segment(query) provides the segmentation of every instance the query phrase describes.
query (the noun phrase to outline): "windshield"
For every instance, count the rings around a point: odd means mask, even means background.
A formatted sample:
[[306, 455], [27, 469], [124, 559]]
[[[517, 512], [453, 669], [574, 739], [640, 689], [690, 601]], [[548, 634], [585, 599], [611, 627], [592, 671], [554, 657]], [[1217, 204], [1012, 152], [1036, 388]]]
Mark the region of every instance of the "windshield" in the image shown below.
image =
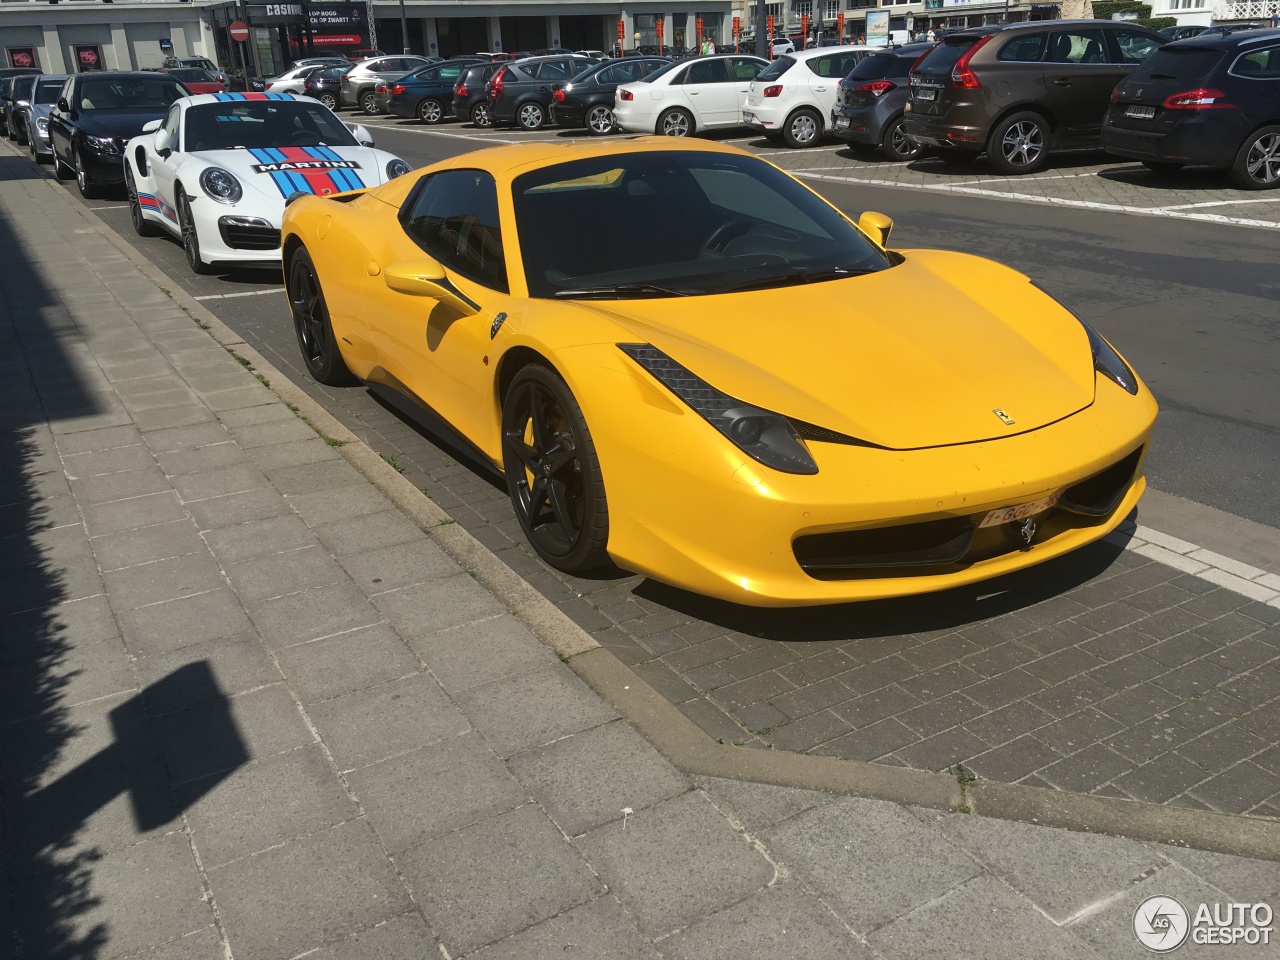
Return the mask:
[[1178, 45], [1161, 47], [1136, 67], [1131, 75], [1131, 80], [1173, 80], [1181, 82], [1193, 82], [1207, 76], [1223, 58], [1224, 51], [1210, 48]]
[[81, 80], [76, 108], [81, 111], [111, 110], [148, 111], [161, 111], [177, 99], [187, 95], [187, 91], [177, 82], [167, 77], [151, 77], [122, 76], [106, 78], [85, 78]]
[[358, 143], [345, 125], [330, 111], [317, 103], [298, 101], [231, 101], [191, 106], [185, 114], [185, 148], [187, 152], [242, 148], [251, 149], [312, 146], [354, 146]]
[[214, 78], [206, 71], [202, 69], [173, 69], [169, 71], [169, 76], [183, 83], [192, 82], [205, 83], [214, 82]]
[[51, 104], [56, 103], [59, 94], [65, 82], [65, 78], [60, 77], [53, 79], [40, 79], [36, 86], [33, 100], [34, 104]]
[[758, 75], [756, 79], [766, 81], [781, 78], [797, 61], [789, 56], [780, 56]]
[[[538, 169], [517, 178], [512, 187], [518, 234], [531, 297], [704, 295], [833, 279], [887, 269], [891, 261], [834, 209], [778, 168], [753, 157], [689, 151], [647, 151], [580, 160]], [[592, 222], [611, 225], [598, 230], [568, 231], [564, 224]]]

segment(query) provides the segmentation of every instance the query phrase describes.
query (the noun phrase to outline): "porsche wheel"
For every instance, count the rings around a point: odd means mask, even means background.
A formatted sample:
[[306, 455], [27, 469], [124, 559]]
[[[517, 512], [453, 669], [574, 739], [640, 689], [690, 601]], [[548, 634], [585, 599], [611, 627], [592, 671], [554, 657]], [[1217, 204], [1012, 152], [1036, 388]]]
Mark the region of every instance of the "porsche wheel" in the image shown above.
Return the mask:
[[304, 247], [299, 247], [290, 259], [287, 275], [287, 293], [300, 350], [309, 374], [319, 383], [331, 386], [351, 385], [358, 382], [347, 366], [338, 347], [313, 261]]
[[574, 575], [607, 565], [608, 512], [602, 476], [590, 432], [578, 404], [564, 381], [546, 366], [534, 364], [519, 370], [507, 391], [502, 408], [503, 463], [512, 502], [521, 526], [539, 556], [554, 568]]
[[319, 102], [324, 106], [332, 111], [336, 111], [338, 108], [337, 98], [331, 93], [322, 93], [318, 98]]
[[427, 98], [418, 104], [417, 109], [418, 118], [424, 124], [433, 125], [438, 124], [444, 119], [444, 111], [440, 102], [434, 99]]
[[74, 171], [78, 190], [84, 199], [93, 199], [97, 197], [98, 193], [97, 187], [89, 177], [80, 151], [76, 150], [73, 155]]
[[149, 221], [144, 216], [138, 195], [135, 180], [131, 169], [126, 162], [125, 169], [125, 179], [132, 224], [137, 234], [142, 237], [148, 237], [155, 236], [158, 232], [155, 226]]
[[518, 125], [524, 130], [533, 131], [541, 129], [545, 122], [545, 112], [539, 103], [531, 101], [523, 104], [517, 108], [516, 117]]
[[658, 135], [677, 137], [686, 137], [692, 135], [695, 126], [692, 116], [685, 110], [678, 108], [673, 108], [663, 113], [658, 119], [656, 131]]
[[616, 120], [610, 107], [604, 104], [597, 104], [588, 111], [586, 117], [586, 125], [591, 134], [601, 136], [613, 133], [617, 128]]
[[1242, 189], [1256, 190], [1280, 188], [1280, 126], [1261, 127], [1245, 138], [1229, 171], [1229, 176], [1234, 185]]
[[923, 153], [924, 147], [917, 142], [909, 139], [902, 131], [903, 119], [900, 117], [892, 122], [884, 134], [881, 148], [884, 156], [890, 160], [899, 161], [909, 161], [917, 158]]
[[485, 128], [493, 126], [493, 122], [489, 106], [487, 102], [480, 102], [473, 107], [470, 116], [471, 121], [475, 127]]
[[176, 200], [182, 244], [189, 267], [196, 275], [207, 275], [212, 273], [212, 268], [201, 256], [198, 233], [190, 208], [190, 202], [180, 187], [176, 196]]

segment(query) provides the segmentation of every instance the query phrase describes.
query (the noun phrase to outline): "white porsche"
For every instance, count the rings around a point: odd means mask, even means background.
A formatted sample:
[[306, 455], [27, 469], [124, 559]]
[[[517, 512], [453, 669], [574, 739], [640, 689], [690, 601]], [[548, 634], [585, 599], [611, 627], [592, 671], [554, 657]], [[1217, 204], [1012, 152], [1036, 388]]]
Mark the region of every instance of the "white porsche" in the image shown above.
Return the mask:
[[350, 128], [316, 100], [287, 94], [250, 92], [194, 95], [175, 101], [164, 119], [147, 125], [125, 148], [125, 177], [134, 228], [140, 236], [156, 235], [159, 227], [181, 240], [192, 271], [207, 274], [217, 263], [280, 263], [280, 226], [286, 200], [295, 193], [331, 195], [377, 186], [410, 171], [409, 165], [392, 154], [373, 149], [372, 138], [362, 125]]

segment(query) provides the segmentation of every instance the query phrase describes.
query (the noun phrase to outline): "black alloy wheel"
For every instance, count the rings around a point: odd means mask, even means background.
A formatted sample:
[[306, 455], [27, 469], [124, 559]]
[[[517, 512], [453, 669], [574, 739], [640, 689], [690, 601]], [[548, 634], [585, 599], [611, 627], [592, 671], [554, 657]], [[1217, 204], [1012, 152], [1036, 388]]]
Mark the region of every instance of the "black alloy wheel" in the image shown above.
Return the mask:
[[1271, 125], [1262, 127], [1246, 137], [1239, 150], [1229, 171], [1229, 176], [1234, 185], [1242, 189], [1255, 190], [1280, 188], [1280, 126]]
[[432, 125], [438, 124], [444, 119], [444, 110], [440, 102], [431, 98], [426, 98], [418, 104], [417, 113], [420, 121], [425, 124]]
[[580, 408], [568, 387], [554, 371], [537, 363], [522, 368], [511, 381], [502, 406], [503, 465], [513, 506], [523, 530], [539, 556], [554, 568], [574, 575], [608, 565], [608, 512], [603, 481], [590, 433]]
[[312, 259], [305, 248], [301, 247], [293, 254], [289, 264], [287, 289], [291, 312], [301, 353], [309, 374], [320, 384], [331, 386], [345, 386], [358, 382], [351, 373], [341, 354], [334, 335], [325, 300]]
[[76, 150], [73, 155], [74, 170], [78, 189], [84, 199], [95, 199], [98, 195], [98, 187], [90, 178], [80, 150]]
[[884, 134], [881, 147], [882, 152], [887, 159], [898, 161], [908, 161], [918, 158], [924, 151], [924, 147], [919, 143], [908, 138], [903, 131], [903, 117], [898, 117], [889, 125]]
[[207, 275], [213, 272], [212, 267], [203, 260], [200, 250], [198, 233], [190, 209], [190, 202], [180, 186], [175, 197], [178, 214], [181, 239], [186, 259], [191, 270], [198, 275]]
[[598, 104], [591, 107], [586, 114], [586, 127], [592, 135], [602, 136], [613, 133], [617, 128], [616, 119], [611, 108], [605, 104]]
[[482, 128], [492, 127], [493, 122], [491, 112], [487, 101], [481, 101], [472, 108], [470, 116], [474, 126]]
[[987, 143], [987, 158], [993, 169], [1002, 174], [1009, 175], [1031, 174], [1043, 168], [1048, 162], [1048, 146], [1050, 133], [1048, 123], [1042, 115], [1029, 111], [1011, 114], [995, 126]]
[[125, 177], [131, 220], [136, 233], [141, 237], [151, 237], [157, 234], [157, 229], [143, 214], [136, 187], [135, 179], [127, 160], [125, 166]]

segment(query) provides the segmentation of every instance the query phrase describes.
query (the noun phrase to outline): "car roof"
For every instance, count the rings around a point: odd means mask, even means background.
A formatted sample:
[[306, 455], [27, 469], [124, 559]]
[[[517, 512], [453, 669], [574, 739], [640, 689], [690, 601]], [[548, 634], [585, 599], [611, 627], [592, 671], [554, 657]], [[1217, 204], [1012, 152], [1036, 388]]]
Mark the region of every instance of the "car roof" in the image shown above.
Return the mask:
[[319, 103], [313, 98], [295, 95], [290, 93], [260, 92], [225, 92], [227, 93], [196, 94], [174, 101], [188, 107], [210, 103], [223, 102], [254, 101], [305, 101], [313, 103]]
[[1280, 30], [1268, 27], [1236, 31], [1225, 35], [1216, 33], [1202, 34], [1172, 42], [1180, 48], [1191, 46], [1227, 50], [1280, 39]]
[[786, 55], [793, 59], [802, 62], [814, 58], [844, 51], [861, 51], [866, 50], [877, 51], [881, 48], [872, 47], [865, 45], [848, 44], [840, 46], [824, 47], [816, 47], [800, 51], [796, 51]]

